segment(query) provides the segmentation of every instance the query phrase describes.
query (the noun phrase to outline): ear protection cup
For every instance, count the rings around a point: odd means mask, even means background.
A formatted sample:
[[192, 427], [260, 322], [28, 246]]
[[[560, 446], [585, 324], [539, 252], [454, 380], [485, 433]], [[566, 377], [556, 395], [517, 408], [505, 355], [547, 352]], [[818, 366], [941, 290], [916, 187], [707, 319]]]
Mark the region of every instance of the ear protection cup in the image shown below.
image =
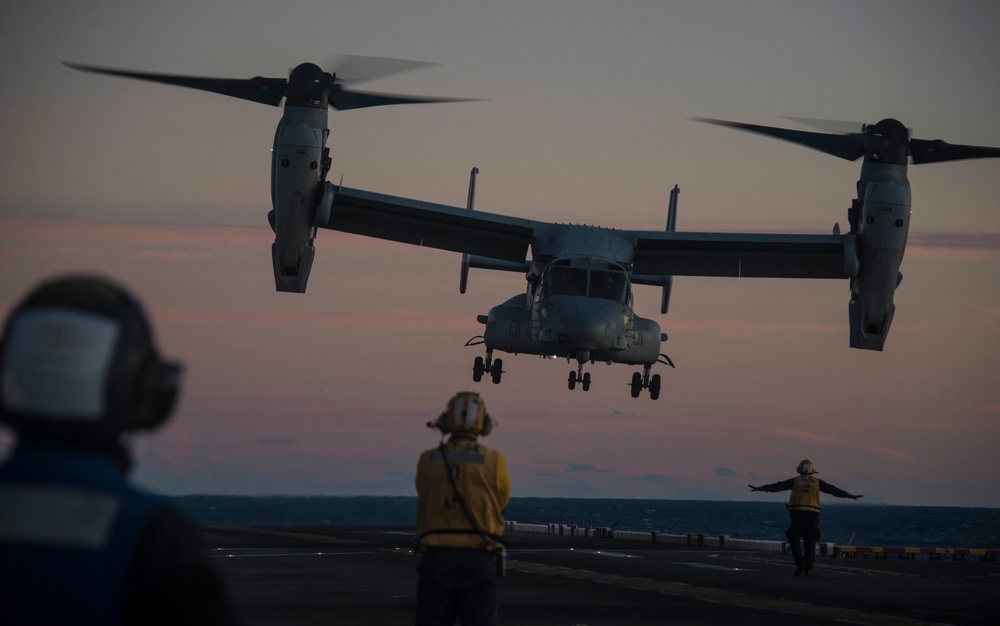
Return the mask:
[[135, 377], [135, 390], [128, 416], [123, 424], [123, 430], [153, 430], [163, 423], [171, 413], [178, 397], [181, 369], [178, 365], [163, 361], [151, 346]]
[[[18, 430], [19, 426], [37, 431], [62, 431], [68, 435], [75, 435], [98, 428], [106, 433], [115, 434], [127, 431], [152, 429], [164, 422], [171, 412], [178, 393], [181, 369], [178, 364], [166, 362], [160, 358], [153, 344], [151, 328], [139, 303], [123, 289], [105, 280], [91, 277], [68, 277], [47, 282], [31, 292], [9, 317], [4, 332], [4, 344], [9, 343], [9, 335], [15, 320], [36, 310], [73, 311], [82, 312], [113, 322], [117, 328], [116, 338], [104, 378], [104, 387], [101, 391], [103, 411], [98, 424], [65, 423], [58, 414], [38, 413], [23, 416], [3, 408], [2, 418]], [[0, 396], [0, 406], [8, 407], [7, 398]], [[7, 364], [0, 360], [0, 366], [6, 371]], [[6, 358], [6, 351], [2, 351], [0, 359]], [[7, 393], [1, 387], [0, 394]]]

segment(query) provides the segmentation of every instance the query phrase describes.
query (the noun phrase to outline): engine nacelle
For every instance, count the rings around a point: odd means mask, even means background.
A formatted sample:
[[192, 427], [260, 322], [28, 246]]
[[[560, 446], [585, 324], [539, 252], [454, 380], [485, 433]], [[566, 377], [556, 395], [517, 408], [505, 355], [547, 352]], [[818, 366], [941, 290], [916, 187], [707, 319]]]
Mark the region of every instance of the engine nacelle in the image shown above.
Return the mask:
[[867, 185], [857, 240], [860, 265], [857, 276], [851, 279], [850, 326], [850, 345], [854, 348], [882, 351], [894, 313], [894, 292], [901, 279], [900, 268], [906, 243], [910, 217], [910, 190], [908, 184], [884, 179]]
[[272, 246], [272, 260], [276, 287], [276, 291], [282, 292], [305, 293], [307, 284], [315, 254], [315, 247], [310, 243], [297, 250], [285, 248], [279, 248], [277, 241]]
[[313, 245], [316, 225], [329, 222], [329, 207], [332, 202], [332, 191], [323, 184], [323, 151], [327, 137], [325, 108], [313, 108], [286, 106], [284, 115], [276, 130], [272, 153], [272, 190], [273, 216], [268, 217], [275, 234], [272, 252], [276, 290], [284, 292], [305, 292], [315, 252]]

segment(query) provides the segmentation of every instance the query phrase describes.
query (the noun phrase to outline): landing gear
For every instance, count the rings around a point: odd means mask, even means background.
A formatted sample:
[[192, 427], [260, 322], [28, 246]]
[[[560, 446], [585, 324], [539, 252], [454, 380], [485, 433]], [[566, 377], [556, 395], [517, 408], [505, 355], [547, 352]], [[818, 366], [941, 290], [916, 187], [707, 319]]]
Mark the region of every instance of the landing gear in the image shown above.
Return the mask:
[[[568, 388], [571, 390], [575, 389], [577, 383], [579, 381], [584, 391], [589, 391], [591, 380], [590, 372], [584, 373], [579, 373], [576, 371], [571, 371], [569, 375], [568, 384]], [[579, 368], [582, 370], [582, 363]]]
[[502, 359], [493, 360], [492, 355], [492, 350], [487, 350], [485, 359], [482, 357], [476, 357], [474, 361], [473, 370], [473, 378], [474, 382], [480, 382], [483, 378], [485, 374], [489, 373], [493, 384], [500, 384], [503, 372], [503, 363]]
[[[655, 400], [659, 398], [661, 389], [661, 377], [658, 373], [650, 376], [651, 364], [645, 365], [642, 373], [637, 372], [633, 373], [630, 384], [630, 390], [632, 398], [638, 398], [641, 394], [642, 390], [648, 389], [651, 400]], [[674, 367], [673, 363], [666, 355], [660, 354], [657, 362], [665, 364]]]
[[591, 376], [589, 372], [583, 373], [583, 367], [588, 362], [592, 362], [590, 351], [580, 351], [574, 356], [578, 362], [578, 366], [576, 371], [572, 371], [569, 375], [568, 384], [568, 388], [571, 390], [575, 389], [577, 383], [581, 384], [583, 391], [589, 391], [591, 383]]

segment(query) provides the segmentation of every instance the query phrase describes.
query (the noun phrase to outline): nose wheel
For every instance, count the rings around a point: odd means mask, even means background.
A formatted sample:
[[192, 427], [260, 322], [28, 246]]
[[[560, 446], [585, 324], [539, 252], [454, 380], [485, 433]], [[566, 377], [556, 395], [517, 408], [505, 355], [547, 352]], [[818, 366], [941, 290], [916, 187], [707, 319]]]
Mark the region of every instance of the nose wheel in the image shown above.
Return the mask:
[[591, 376], [589, 372], [584, 373], [583, 370], [585, 364], [592, 361], [592, 356], [590, 351], [578, 351], [575, 355], [578, 365], [577, 370], [570, 372], [568, 380], [568, 389], [574, 390], [579, 382], [584, 391], [589, 391], [591, 383]]
[[582, 372], [583, 365], [579, 364], [578, 371], [571, 371], [568, 380], [568, 388], [573, 391], [579, 382], [584, 392], [589, 390], [591, 383], [591, 376], [589, 372], [586, 373]]

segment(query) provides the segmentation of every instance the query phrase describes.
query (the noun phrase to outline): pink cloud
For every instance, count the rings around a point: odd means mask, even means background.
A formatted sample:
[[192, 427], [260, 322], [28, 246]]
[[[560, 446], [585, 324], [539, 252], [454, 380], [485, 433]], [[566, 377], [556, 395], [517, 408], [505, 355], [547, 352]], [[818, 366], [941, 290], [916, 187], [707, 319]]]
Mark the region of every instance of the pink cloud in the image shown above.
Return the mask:
[[839, 448], [850, 448], [856, 450], [862, 450], [889, 458], [893, 460], [907, 462], [916, 462], [916, 458], [907, 452], [885, 447], [878, 446], [867, 443], [863, 440], [847, 440], [814, 432], [791, 429], [773, 427], [766, 430], [778, 436]]

